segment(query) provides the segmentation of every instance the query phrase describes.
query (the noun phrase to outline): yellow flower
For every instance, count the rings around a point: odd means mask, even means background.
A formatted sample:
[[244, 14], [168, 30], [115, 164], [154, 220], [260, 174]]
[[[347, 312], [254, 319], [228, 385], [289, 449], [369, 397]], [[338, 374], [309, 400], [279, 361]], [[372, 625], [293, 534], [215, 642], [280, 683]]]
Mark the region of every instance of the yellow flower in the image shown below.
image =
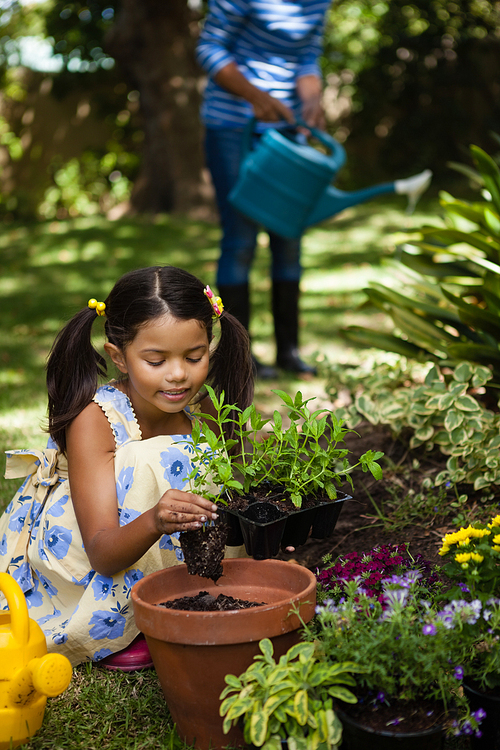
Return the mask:
[[476, 552], [472, 553], [471, 554], [471, 559], [475, 562], [481, 563], [484, 559], [484, 556], [478, 553], [474, 553]]
[[472, 555], [471, 553], [459, 553], [455, 555], [455, 561], [461, 564], [467, 562], [471, 559]]
[[492, 519], [490, 524], [487, 525], [491, 528], [493, 526], [500, 526], [500, 515], [498, 515], [493, 518]]
[[470, 543], [470, 538], [468, 537], [459, 542], [458, 546], [461, 547], [467, 547]]
[[492, 550], [499, 552], [500, 552], [500, 546], [498, 545], [494, 545], [496, 546], [492, 546]]
[[494, 544], [500, 544], [500, 534], [498, 534], [494, 536], [492, 540]]
[[439, 551], [438, 550], [438, 554], [442, 556], [446, 555], [450, 551], [450, 547], [448, 545], [444, 544], [443, 545]]
[[470, 530], [470, 536], [480, 538], [487, 536], [491, 534], [491, 531], [487, 529], [479, 529], [473, 528], [471, 529]]

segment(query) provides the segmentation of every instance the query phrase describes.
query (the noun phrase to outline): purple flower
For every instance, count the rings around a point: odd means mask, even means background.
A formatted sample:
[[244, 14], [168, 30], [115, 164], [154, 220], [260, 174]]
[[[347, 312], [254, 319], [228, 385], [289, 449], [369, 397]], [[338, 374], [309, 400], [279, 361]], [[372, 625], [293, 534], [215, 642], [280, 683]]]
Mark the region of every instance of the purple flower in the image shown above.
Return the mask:
[[454, 671], [454, 675], [455, 679], [460, 680], [462, 680], [464, 675], [464, 671], [463, 667], [459, 666], [457, 666]]
[[486, 712], [483, 708], [479, 708], [474, 712], [470, 715], [479, 723], [485, 718], [486, 718]]
[[422, 631], [423, 635], [430, 635], [432, 636], [436, 634], [437, 630], [436, 626], [432, 623], [428, 623], [423, 626]]

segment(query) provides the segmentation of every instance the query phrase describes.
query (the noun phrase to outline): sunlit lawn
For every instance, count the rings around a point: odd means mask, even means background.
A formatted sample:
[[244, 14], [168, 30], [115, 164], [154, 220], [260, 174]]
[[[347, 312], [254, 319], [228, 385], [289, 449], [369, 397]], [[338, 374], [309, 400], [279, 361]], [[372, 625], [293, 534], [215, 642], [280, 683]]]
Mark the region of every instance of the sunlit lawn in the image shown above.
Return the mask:
[[[214, 284], [218, 251], [219, 230], [217, 225], [161, 216], [153, 220], [136, 218], [111, 222], [99, 217], [24, 226], [8, 225], [0, 229], [0, 443], [2, 451], [10, 448], [43, 447], [46, 437], [41, 429], [45, 414], [44, 362], [53, 339], [62, 324], [91, 298], [104, 299], [117, 278], [133, 268], [159, 264], [180, 265], [210, 284]], [[303, 263], [304, 267], [301, 328], [302, 349], [307, 358], [319, 352], [333, 360], [354, 361], [357, 354], [346, 346], [338, 332], [344, 325], [376, 320], [381, 327], [388, 324], [374, 309], [357, 309], [365, 299], [362, 290], [371, 280], [390, 282], [394, 269], [385, 261], [404, 232], [437, 215], [437, 202], [422, 202], [413, 216], [407, 218], [403, 198], [380, 199], [347, 211], [334, 220], [308, 232], [304, 240]], [[68, 692], [51, 701], [42, 730], [26, 747], [39, 750], [53, 748], [117, 749], [128, 748], [169, 748], [177, 741], [171, 730], [154, 672], [125, 676], [85, 666], [78, 669]], [[269, 257], [265, 235], [260, 235], [256, 264], [252, 273], [253, 303], [252, 333], [255, 351], [266, 361], [273, 362], [272, 325], [269, 303]], [[256, 398], [260, 408], [274, 408], [275, 400], [269, 389], [302, 390], [308, 395], [325, 396], [321, 379], [303, 382], [285, 377], [271, 383], [258, 383]], [[16, 488], [16, 481], [0, 479], [0, 508], [6, 507]], [[100, 321], [95, 321], [96, 343], [99, 338]]]

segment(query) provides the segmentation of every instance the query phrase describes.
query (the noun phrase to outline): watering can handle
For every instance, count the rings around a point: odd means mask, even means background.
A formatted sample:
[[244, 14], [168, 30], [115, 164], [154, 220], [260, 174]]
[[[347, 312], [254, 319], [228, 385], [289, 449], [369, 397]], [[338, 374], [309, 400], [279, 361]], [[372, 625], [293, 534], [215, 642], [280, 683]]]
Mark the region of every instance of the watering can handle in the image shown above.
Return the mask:
[[11, 632], [13, 637], [21, 646], [27, 644], [29, 639], [29, 620], [27, 604], [23, 593], [17, 581], [10, 575], [6, 573], [0, 573], [0, 589], [6, 598], [11, 617]]
[[317, 128], [309, 126], [298, 116], [295, 121], [297, 126], [305, 128], [310, 131], [311, 135], [319, 141], [331, 151], [331, 155], [337, 170], [341, 168], [345, 164], [346, 158], [345, 148], [327, 133]]
[[[309, 127], [299, 116], [296, 120], [296, 126], [308, 129], [314, 138], [315, 138], [328, 148], [332, 152], [331, 157], [335, 164], [335, 169], [338, 170], [343, 166], [346, 160], [346, 155], [343, 146], [328, 134], [314, 127]], [[251, 150], [252, 137], [257, 119], [252, 117], [246, 125], [243, 136], [243, 145], [241, 158], [242, 163]]]

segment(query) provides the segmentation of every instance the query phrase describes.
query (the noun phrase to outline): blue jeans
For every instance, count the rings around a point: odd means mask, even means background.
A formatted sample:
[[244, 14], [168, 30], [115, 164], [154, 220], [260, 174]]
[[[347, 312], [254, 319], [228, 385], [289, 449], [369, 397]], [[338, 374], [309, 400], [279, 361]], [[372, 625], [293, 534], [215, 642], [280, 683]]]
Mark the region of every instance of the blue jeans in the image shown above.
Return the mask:
[[[228, 197], [237, 180], [243, 149], [244, 130], [206, 128], [205, 148], [207, 165], [212, 175], [223, 233], [217, 275], [217, 286], [248, 284], [249, 274], [255, 251], [257, 234], [259, 226], [232, 207], [228, 201]], [[300, 256], [300, 239], [289, 239], [269, 232], [270, 246], [272, 257], [272, 281], [299, 281], [301, 273]]]

